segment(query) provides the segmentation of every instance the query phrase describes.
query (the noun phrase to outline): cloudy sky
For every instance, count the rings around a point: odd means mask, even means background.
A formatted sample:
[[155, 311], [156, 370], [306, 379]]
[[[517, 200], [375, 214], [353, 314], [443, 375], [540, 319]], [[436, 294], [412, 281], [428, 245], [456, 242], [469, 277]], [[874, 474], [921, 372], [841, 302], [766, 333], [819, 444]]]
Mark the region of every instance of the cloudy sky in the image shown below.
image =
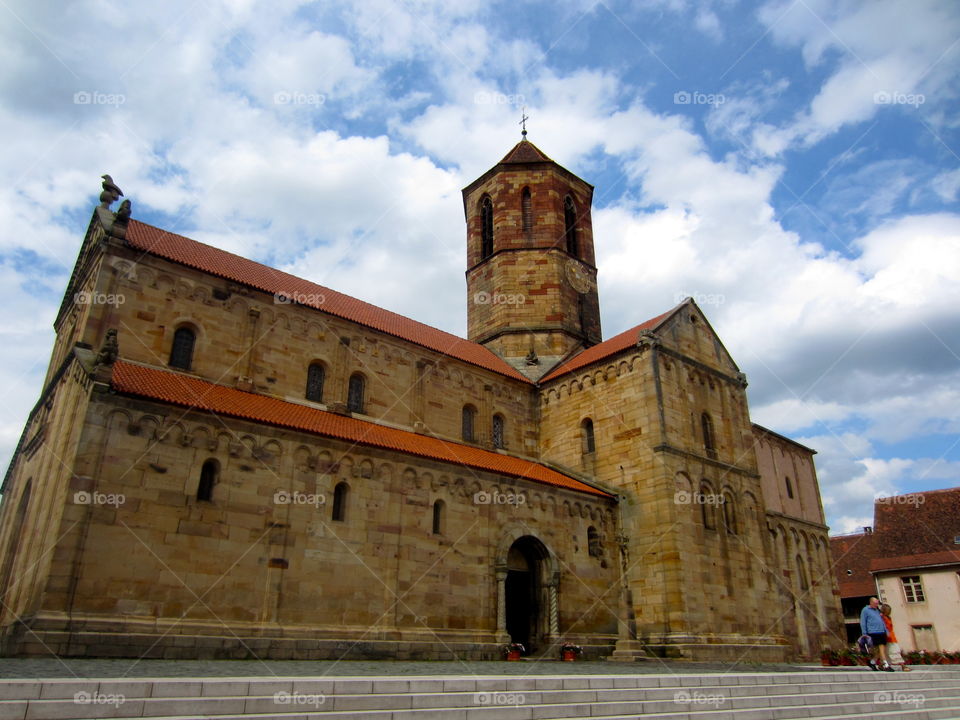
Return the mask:
[[872, 523], [872, 501], [877, 496], [960, 485], [960, 8], [954, 0], [591, 1], [515, 2], [418, 0], [122, 3], [111, 0], [3, 0], [0, 4], [0, 225], [0, 274], [5, 300], [0, 327], [0, 461], [5, 468], [41, 384], [53, 341], [52, 322], [99, 191], [99, 175], [109, 172], [132, 201], [134, 217], [262, 261], [461, 335], [465, 333], [465, 234], [460, 189], [496, 162], [520, 138], [518, 122], [526, 106], [530, 139], [555, 160], [595, 185], [594, 224], [606, 338], [694, 296], [750, 380], [749, 396], [754, 420], [816, 449], [825, 510], [835, 533]]

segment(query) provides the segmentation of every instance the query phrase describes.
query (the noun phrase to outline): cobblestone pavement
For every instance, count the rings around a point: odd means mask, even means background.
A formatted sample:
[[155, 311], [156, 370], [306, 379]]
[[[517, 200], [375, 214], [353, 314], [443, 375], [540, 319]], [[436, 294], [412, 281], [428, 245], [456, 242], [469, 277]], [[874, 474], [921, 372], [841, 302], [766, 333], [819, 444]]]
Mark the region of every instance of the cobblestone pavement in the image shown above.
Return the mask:
[[457, 675], [584, 675], [776, 672], [821, 669], [819, 665], [785, 664], [672, 662], [656, 660], [628, 663], [579, 661], [571, 662], [536, 660], [485, 662], [337, 661], [175, 660], [95, 659], [42, 659], [0, 658], [0, 678], [74, 678], [167, 677], [274, 677]]

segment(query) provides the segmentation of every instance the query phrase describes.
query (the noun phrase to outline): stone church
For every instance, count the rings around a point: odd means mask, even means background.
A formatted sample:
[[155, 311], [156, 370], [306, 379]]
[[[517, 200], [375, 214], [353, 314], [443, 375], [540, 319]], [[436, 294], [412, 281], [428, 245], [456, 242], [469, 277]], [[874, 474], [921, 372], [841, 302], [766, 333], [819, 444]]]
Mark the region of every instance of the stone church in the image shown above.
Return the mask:
[[688, 300], [609, 339], [602, 338], [591, 213], [593, 187], [549, 158], [525, 138], [464, 191], [468, 339], [463, 339], [308, 281], [131, 218], [131, 206], [108, 175], [55, 321], [56, 339], [46, 377], [3, 481], [0, 520], [1, 651], [6, 655], [177, 658], [499, 658], [506, 642], [522, 643], [529, 655], [555, 657], [561, 641], [582, 645], [587, 657], [778, 661], [810, 656], [845, 640], [811, 449], [750, 422], [744, 377], [696, 303]]

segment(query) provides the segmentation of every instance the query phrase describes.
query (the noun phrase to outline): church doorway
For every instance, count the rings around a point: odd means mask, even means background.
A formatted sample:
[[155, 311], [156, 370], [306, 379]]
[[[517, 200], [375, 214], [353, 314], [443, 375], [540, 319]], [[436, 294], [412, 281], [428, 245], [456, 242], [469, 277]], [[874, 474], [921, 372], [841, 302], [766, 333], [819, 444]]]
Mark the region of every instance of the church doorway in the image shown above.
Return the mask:
[[543, 578], [544, 571], [543, 561], [548, 555], [546, 548], [533, 536], [525, 536], [516, 540], [509, 549], [507, 557], [507, 571], [504, 596], [506, 615], [506, 630], [512, 642], [522, 643], [528, 652], [532, 652], [541, 646], [549, 627], [545, 622], [546, 608]]

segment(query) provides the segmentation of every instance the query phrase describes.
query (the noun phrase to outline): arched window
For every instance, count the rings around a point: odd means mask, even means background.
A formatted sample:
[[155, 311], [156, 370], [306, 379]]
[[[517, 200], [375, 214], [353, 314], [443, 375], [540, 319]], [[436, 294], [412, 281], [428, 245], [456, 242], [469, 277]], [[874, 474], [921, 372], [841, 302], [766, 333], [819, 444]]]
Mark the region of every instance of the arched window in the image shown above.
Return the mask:
[[219, 470], [219, 463], [214, 459], [209, 459], [203, 463], [200, 474], [196, 497], [198, 501], [211, 501], [214, 486], [218, 480]]
[[581, 424], [581, 429], [582, 451], [585, 454], [595, 453], [595, 439], [593, 421], [589, 418], [585, 418]]
[[169, 360], [169, 366], [185, 370], [190, 370], [192, 363], [192, 358], [196, 337], [194, 332], [189, 328], [184, 326], [179, 328], [175, 331]]
[[500, 449], [505, 448], [505, 422], [502, 415], [497, 414], [493, 416], [492, 429], [492, 442], [494, 447]]
[[576, 221], [577, 223], [577, 214], [575, 205], [573, 199], [569, 195], [565, 198], [564, 205], [565, 239], [567, 252], [575, 256], [578, 256]]
[[594, 526], [589, 526], [587, 532], [587, 544], [589, 557], [602, 557], [602, 548], [598, 531]]
[[475, 442], [476, 438], [475, 432], [477, 411], [472, 405], [465, 405], [462, 410], [462, 439], [466, 442]]
[[695, 499], [700, 504], [702, 520], [705, 529], [716, 529], [716, 497], [711, 486], [706, 482], [701, 482], [699, 490], [699, 496]]
[[335, 486], [334, 491], [332, 514], [332, 521], [344, 522], [346, 518], [346, 510], [349, 488], [346, 482], [340, 482]]
[[481, 229], [481, 259], [485, 259], [493, 254], [494, 240], [493, 209], [492, 202], [487, 195], [481, 201], [480, 215]]
[[724, 493], [721, 497], [723, 505], [722, 510], [725, 529], [729, 534], [737, 534], [737, 525], [736, 508], [734, 503], [733, 496], [729, 493]]
[[351, 412], [364, 413], [364, 401], [365, 381], [363, 375], [356, 373], [349, 378], [348, 397], [348, 408]]
[[802, 556], [798, 554], [796, 557], [799, 584], [802, 591], [807, 591], [809, 588], [809, 583], [806, 568], [806, 564]]
[[442, 500], [436, 500], [433, 505], [433, 521], [432, 530], [433, 534], [438, 535], [443, 534], [444, 528], [444, 513], [445, 505]]
[[701, 414], [701, 422], [704, 446], [706, 454], [709, 458], [716, 459], [717, 455], [715, 445], [713, 426], [712, 420], [707, 412]]
[[794, 497], [794, 493], [791, 481], [789, 477], [785, 477], [785, 482], [788, 498], [793, 499]]
[[305, 395], [306, 399], [315, 402], [322, 402], [324, 378], [325, 374], [324, 368], [321, 363], [316, 362], [310, 364], [308, 368], [306, 390]]
[[529, 187], [525, 187], [522, 192], [521, 199], [521, 228], [523, 233], [528, 237], [531, 235], [533, 228], [532, 205], [531, 194]]

